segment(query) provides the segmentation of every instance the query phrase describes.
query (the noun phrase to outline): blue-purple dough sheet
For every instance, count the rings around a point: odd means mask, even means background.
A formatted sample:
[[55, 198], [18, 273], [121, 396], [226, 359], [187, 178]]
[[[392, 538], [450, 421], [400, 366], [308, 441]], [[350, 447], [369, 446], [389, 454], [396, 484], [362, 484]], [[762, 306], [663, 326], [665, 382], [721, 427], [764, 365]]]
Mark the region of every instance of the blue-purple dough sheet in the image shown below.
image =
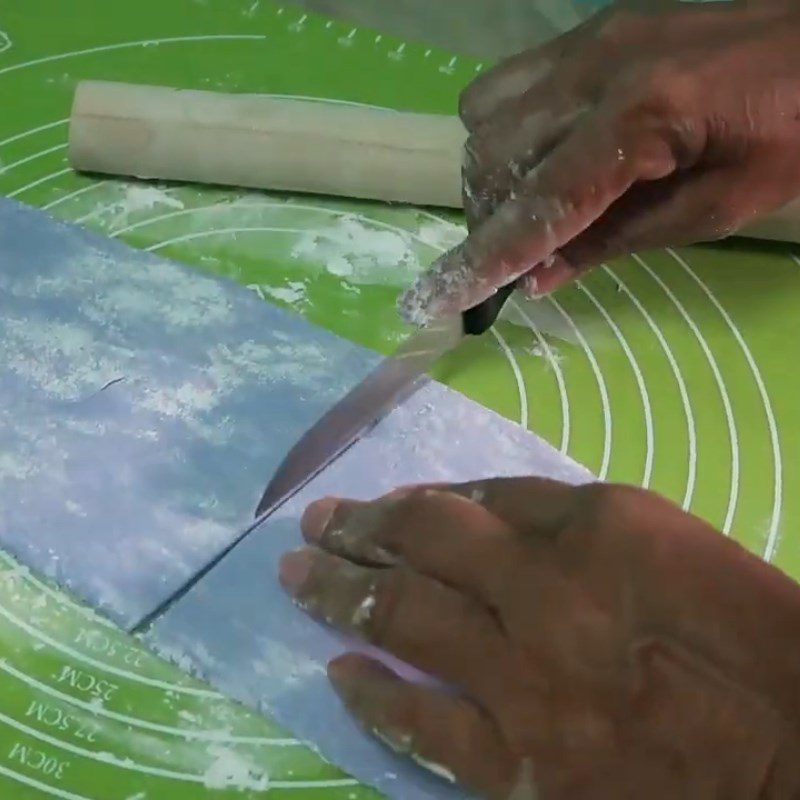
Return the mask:
[[[10, 201], [0, 203], [0, 545], [127, 629], [162, 603], [247, 527], [265, 482], [298, 437], [378, 361], [378, 356], [256, 298], [244, 289], [54, 220]], [[286, 598], [274, 579], [280, 554], [301, 544], [298, 520], [307, 501], [326, 494], [370, 498], [406, 483], [467, 480], [492, 475], [540, 474], [578, 483], [592, 476], [537, 437], [442, 385], [432, 381], [246, 538], [152, 626], [146, 640], [158, 652], [208, 680], [220, 690], [272, 716], [352, 775], [396, 798], [462, 797], [462, 793], [383, 748], [351, 723], [324, 677], [326, 661], [354, 645], [302, 615]]]

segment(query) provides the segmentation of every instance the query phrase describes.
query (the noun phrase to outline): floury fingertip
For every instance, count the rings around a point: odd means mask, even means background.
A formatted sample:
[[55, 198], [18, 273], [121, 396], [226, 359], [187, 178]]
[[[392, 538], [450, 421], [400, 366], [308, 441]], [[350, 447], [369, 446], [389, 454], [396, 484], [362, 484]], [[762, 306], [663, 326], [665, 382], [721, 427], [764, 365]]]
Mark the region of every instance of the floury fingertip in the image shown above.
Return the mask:
[[402, 318], [408, 323], [418, 327], [426, 325], [443, 314], [462, 309], [468, 296], [473, 280], [472, 272], [466, 262], [463, 247], [458, 247], [437, 260], [429, 270], [418, 278], [415, 282], [398, 300], [398, 310]]

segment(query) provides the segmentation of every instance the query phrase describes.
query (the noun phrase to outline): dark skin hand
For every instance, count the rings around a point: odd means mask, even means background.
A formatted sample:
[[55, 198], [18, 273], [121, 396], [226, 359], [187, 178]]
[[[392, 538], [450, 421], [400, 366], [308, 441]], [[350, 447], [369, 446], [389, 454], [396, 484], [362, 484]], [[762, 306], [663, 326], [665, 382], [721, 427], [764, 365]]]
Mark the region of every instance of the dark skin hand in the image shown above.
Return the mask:
[[[309, 506], [302, 523], [308, 547], [283, 558], [281, 582], [307, 612], [440, 680], [435, 686], [412, 683], [370, 658], [352, 653], [330, 664], [331, 681], [354, 716], [388, 746], [489, 800], [794, 800], [800, 799], [800, 587], [701, 521], [651, 493], [614, 485], [571, 486], [530, 477], [407, 489], [369, 503], [328, 499]], [[479, 79], [462, 97], [462, 116], [470, 132], [465, 167], [465, 200], [470, 234], [465, 244], [447, 255], [407, 293], [400, 306], [415, 323], [470, 307], [516, 278], [532, 294], [551, 292], [605, 259], [642, 249], [719, 238], [800, 195], [800, 3], [763, 0], [753, 3], [715, 3], [640, 14], [615, 8], [538, 50], [516, 56]]]
[[479, 78], [461, 97], [461, 116], [469, 132], [464, 170], [466, 210], [470, 233], [465, 243], [440, 259], [401, 299], [400, 310], [411, 322], [424, 323], [434, 317], [472, 307], [512, 280], [535, 297], [552, 292], [607, 259], [646, 249], [719, 239], [800, 196], [800, 5], [793, 0], [755, 0], [750, 2], [666, 3], [667, 11], [637, 12], [618, 5], [541, 48], [515, 56]]
[[699, 520], [653, 494], [626, 487], [596, 484], [577, 488], [542, 479], [528, 478], [402, 490], [371, 503], [326, 499], [310, 506], [301, 524], [309, 547], [283, 557], [280, 579], [302, 608], [346, 633], [355, 635], [456, 689], [454, 693], [408, 682], [372, 659], [352, 653], [333, 662], [328, 670], [334, 686], [355, 718], [391, 747], [487, 798], [518, 800], [710, 800], [781, 800], [800, 796], [800, 587]]

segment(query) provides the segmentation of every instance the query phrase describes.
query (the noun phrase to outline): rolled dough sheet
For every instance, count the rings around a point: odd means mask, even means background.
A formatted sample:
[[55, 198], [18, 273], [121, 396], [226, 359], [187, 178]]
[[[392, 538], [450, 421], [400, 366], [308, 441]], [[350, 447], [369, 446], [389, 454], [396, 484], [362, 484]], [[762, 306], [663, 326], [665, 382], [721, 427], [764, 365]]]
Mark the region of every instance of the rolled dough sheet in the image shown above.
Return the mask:
[[156, 607], [249, 525], [263, 485], [293, 442], [378, 360], [376, 356], [259, 299], [243, 288], [125, 246], [0, 198], [0, 545], [32, 568], [52, 578], [126, 629]]
[[362, 781], [399, 800], [439, 800], [466, 796], [413, 764], [407, 763], [367, 736], [350, 720], [326, 680], [325, 665], [332, 658], [350, 648], [362, 649], [309, 619], [289, 601], [275, 580], [280, 554], [301, 545], [298, 520], [307, 502], [326, 495], [372, 498], [403, 484], [427, 481], [460, 481], [489, 476], [539, 474], [578, 484], [592, 479], [590, 474], [532, 434], [437, 383], [429, 383], [297, 496], [263, 523], [153, 626], [146, 639], [157, 652], [193, 670], [221, 691], [273, 717], [299, 737], [314, 744], [325, 757]]

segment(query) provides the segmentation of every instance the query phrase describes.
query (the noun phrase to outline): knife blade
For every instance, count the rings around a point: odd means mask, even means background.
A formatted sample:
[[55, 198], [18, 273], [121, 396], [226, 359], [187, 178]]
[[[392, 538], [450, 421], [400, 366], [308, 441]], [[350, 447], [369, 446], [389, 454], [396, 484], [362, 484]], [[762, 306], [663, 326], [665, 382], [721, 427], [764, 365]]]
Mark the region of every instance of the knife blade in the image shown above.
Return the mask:
[[331, 408], [303, 435], [290, 451], [266, 487], [255, 515], [260, 517], [279, 505], [302, 488], [361, 438], [390, 411], [418, 390], [427, 380], [427, 372], [443, 355], [458, 345], [464, 335], [463, 318], [459, 315], [442, 319], [410, 336], [394, 353], [386, 358], [360, 383]]
[[129, 629], [132, 634], [141, 633], [193, 588], [245, 538], [258, 528], [262, 521], [309, 483], [317, 475], [345, 452], [401, 402], [409, 397], [429, 380], [427, 372], [436, 361], [459, 344], [466, 335], [480, 335], [492, 326], [515, 287], [513, 283], [501, 288], [481, 304], [459, 315], [444, 317], [419, 330], [410, 337], [307, 431], [289, 452], [264, 491], [253, 522], [196, 574], [191, 577], [173, 594]]
[[460, 315], [444, 317], [417, 331], [309, 429], [290, 451], [267, 486], [256, 511], [256, 517], [261, 518], [295, 494], [354, 444], [389, 412], [409, 397], [426, 382], [428, 370], [446, 353], [458, 345], [465, 335], [480, 335], [491, 327], [514, 288], [513, 283], [500, 289], [484, 302]]

